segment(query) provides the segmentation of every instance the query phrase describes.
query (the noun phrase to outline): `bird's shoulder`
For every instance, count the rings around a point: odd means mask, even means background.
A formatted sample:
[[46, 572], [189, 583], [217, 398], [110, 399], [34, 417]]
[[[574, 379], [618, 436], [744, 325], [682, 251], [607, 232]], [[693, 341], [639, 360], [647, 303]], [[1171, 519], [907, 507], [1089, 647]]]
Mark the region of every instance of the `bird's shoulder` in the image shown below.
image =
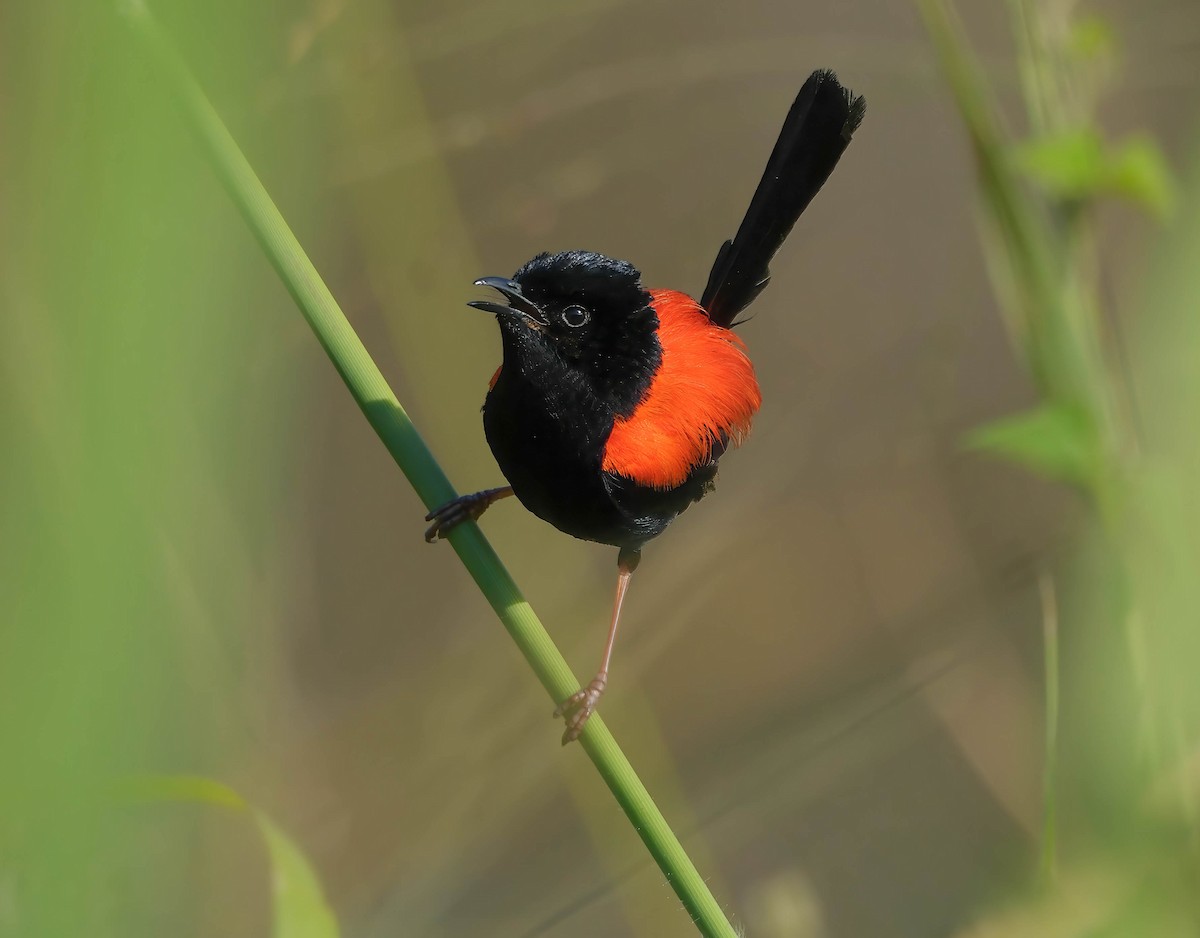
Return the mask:
[[696, 470], [707, 465], [728, 446], [736, 446], [746, 435], [762, 400], [753, 367], [742, 341], [731, 330], [714, 325], [693, 297], [674, 291], [649, 291], [659, 319], [658, 336], [662, 351], [661, 362], [642, 400], [629, 415], [616, 417], [602, 453], [604, 471], [654, 489], [667, 490], [683, 485]]

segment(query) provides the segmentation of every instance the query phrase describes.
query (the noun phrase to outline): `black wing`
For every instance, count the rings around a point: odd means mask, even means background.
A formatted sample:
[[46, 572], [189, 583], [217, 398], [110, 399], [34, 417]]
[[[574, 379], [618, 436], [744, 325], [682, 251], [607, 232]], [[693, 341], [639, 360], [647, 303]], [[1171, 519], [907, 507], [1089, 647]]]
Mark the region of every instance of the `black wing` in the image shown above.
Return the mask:
[[769, 283], [769, 264], [801, 214], [829, 177], [865, 114], [865, 99], [842, 87], [832, 71], [815, 71], [805, 82], [788, 113], [761, 180], [734, 239], [721, 246], [700, 302], [714, 323], [727, 328]]

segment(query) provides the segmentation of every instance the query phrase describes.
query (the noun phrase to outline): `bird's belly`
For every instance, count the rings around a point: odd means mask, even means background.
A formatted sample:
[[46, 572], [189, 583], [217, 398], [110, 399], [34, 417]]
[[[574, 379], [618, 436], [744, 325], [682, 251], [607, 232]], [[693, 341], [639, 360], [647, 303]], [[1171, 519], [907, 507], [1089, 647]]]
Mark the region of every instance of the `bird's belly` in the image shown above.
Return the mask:
[[527, 382], [510, 378], [504, 369], [484, 402], [483, 419], [486, 438], [501, 470], [519, 500], [532, 513], [573, 537], [635, 550], [664, 531], [679, 513], [710, 490], [716, 470], [716, 460], [696, 468], [681, 485], [663, 491], [604, 471], [603, 452], [613, 425], [613, 415], [588, 408], [581, 399], [555, 400]]
[[507, 400], [493, 391], [483, 409], [486, 438], [501, 470], [522, 504], [533, 513], [573, 537], [621, 546], [644, 540], [631, 529], [631, 519], [614, 503], [607, 490], [601, 465], [601, 453], [607, 430], [599, 420], [571, 414], [565, 421], [537, 406], [536, 402]]

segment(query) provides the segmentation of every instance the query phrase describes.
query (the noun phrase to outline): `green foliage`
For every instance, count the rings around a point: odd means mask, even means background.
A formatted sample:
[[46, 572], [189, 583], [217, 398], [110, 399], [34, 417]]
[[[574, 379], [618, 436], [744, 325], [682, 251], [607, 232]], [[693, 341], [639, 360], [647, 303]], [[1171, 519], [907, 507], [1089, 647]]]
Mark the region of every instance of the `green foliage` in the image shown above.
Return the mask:
[[989, 452], [1009, 459], [1048, 478], [1059, 480], [1087, 489], [1101, 470], [1103, 457], [1094, 427], [1080, 410], [1063, 405], [1047, 404], [1024, 413], [1000, 419], [971, 431], [964, 440], [971, 449]]
[[1071, 129], [1034, 138], [1016, 146], [1014, 150], [1017, 166], [1052, 197], [1066, 201], [1084, 202], [1108, 196], [1121, 196], [1141, 206], [1160, 218], [1167, 217], [1174, 203], [1174, 188], [1167, 165], [1156, 143], [1145, 135], [1135, 135], [1116, 148], [1108, 147], [1095, 127]]
[[1126, 140], [1117, 152], [1110, 157], [1105, 181], [1111, 193], [1123, 196], [1145, 207], [1161, 219], [1167, 218], [1175, 209], [1177, 198], [1174, 180], [1161, 150], [1155, 141], [1144, 135], [1136, 135]]
[[262, 837], [269, 856], [273, 903], [273, 935], [277, 938], [336, 938], [340, 933], [336, 920], [324, 897], [318, 878], [302, 850], [264, 811], [246, 802], [235, 790], [214, 780], [195, 776], [162, 776], [135, 780], [126, 789], [137, 799], [210, 805], [241, 812], [253, 821]]
[[[1045, 823], [1042, 834], [1043, 895], [1010, 914], [995, 917], [971, 932], [978, 935], [1183, 935], [1194, 929], [1195, 854], [1181, 845], [1197, 837], [1194, 755], [1200, 736], [1200, 697], [1194, 677], [1200, 597], [1195, 589], [1197, 504], [1181, 480], [1196, 476], [1195, 420], [1200, 408], [1194, 364], [1195, 247], [1200, 226], [1200, 161], [1181, 198], [1158, 145], [1142, 134], [1111, 145], [1095, 119], [1095, 65], [1111, 58], [1117, 42], [1101, 19], [1063, 20], [1033, 0], [1011, 0], [1030, 137], [1018, 144], [1007, 132], [954, 12], [944, 0], [919, 1], [978, 160], [985, 251], [1012, 328], [1015, 348], [1028, 367], [1041, 401], [1031, 409], [973, 430], [965, 439], [966, 446], [1011, 460], [1044, 479], [1070, 484], [1084, 495], [1094, 514], [1101, 577], [1076, 578], [1067, 621], [1079, 661], [1064, 660], [1059, 674], [1058, 610], [1044, 582], [1046, 681]], [[1164, 240], [1166, 260], [1151, 275], [1138, 317], [1108, 313], [1099, 278], [1103, 265], [1091, 206], [1113, 198], [1128, 200], [1161, 221], [1181, 216]], [[1066, 679], [1086, 677], [1088, 690], [1104, 698], [1084, 701], [1083, 741], [1059, 732], [1059, 694], [1081, 695]], [[1116, 349], [1108, 317], [1135, 322], [1142, 334], [1133, 349]], [[1058, 775], [1060, 742], [1079, 750], [1069, 783]], [[1071, 805], [1074, 830], [1059, 832], [1060, 805]], [[1058, 850], [1072, 844], [1072, 863], [1059, 865]], [[1145, 426], [1132, 419], [1134, 397]]]
[[339, 932], [336, 920], [325, 900], [318, 879], [303, 853], [289, 837], [261, 810], [253, 809], [252, 815], [266, 843], [271, 860], [275, 920], [274, 931], [275, 938], [336, 938]]
[[1066, 42], [1066, 50], [1072, 58], [1083, 63], [1109, 59], [1114, 55], [1118, 47], [1117, 37], [1110, 23], [1101, 16], [1084, 14], [1076, 17], [1070, 24]]
[[[287, 451], [286, 427], [230, 400], [269, 399], [278, 383], [259, 372], [255, 349], [278, 338], [269, 320], [240, 322], [237, 310], [267, 305], [244, 257], [249, 239], [232, 240], [206, 186], [196, 184], [193, 142], [130, 45], [128, 30], [106, 3], [7, 4], [0, 36], [0, 83], [21, 93], [6, 97], [0, 132], [0, 250], [4, 272], [0, 283], [0, 670], [0, 935], [38, 938], [127, 938], [185, 932], [202, 901], [195, 876], [207, 854], [183, 811], [152, 828], [103, 797], [114, 779], [168, 765], [213, 764], [219, 738], [230, 739], [228, 713], [245, 702], [237, 681], [245, 660], [252, 586], [239, 535], [254, 530], [267, 554], [276, 547], [269, 533], [247, 521], [232, 537], [223, 513], [241, 504], [273, 506], [271, 480]], [[203, 11], [213, 49], [261, 34], [240, 2], [213, 0]], [[246, 433], [277, 433], [278, 455], [238, 452], [234, 422]], [[239, 77], [245, 60], [226, 53], [221, 74]], [[218, 394], [206, 379], [214, 367], [226, 368]], [[224, 471], [232, 481], [215, 494], [214, 478]]]

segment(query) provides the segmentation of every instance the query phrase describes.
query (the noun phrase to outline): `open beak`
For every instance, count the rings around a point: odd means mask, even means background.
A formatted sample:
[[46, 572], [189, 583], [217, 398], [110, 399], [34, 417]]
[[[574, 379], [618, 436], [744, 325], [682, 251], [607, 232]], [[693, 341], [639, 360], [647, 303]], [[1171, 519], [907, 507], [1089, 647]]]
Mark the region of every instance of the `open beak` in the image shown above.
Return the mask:
[[469, 301], [468, 306], [498, 315], [516, 315], [526, 320], [528, 325], [536, 327], [546, 326], [547, 322], [540, 308], [534, 303], [523, 295], [520, 285], [514, 281], [500, 277], [485, 277], [475, 281], [475, 285], [489, 287], [497, 291], [507, 301], [507, 305], [488, 301]]

